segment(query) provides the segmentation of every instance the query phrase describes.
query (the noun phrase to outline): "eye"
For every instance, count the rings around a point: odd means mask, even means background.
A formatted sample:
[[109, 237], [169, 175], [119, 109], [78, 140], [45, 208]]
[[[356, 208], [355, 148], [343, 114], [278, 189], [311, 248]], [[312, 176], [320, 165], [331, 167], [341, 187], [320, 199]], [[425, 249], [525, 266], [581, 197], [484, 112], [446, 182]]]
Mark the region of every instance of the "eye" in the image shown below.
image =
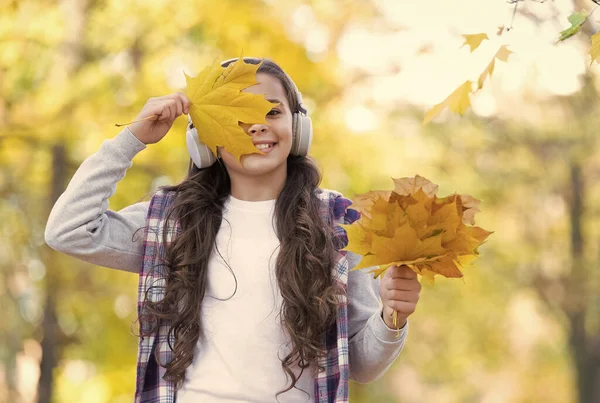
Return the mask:
[[267, 113], [267, 116], [273, 116], [277, 115], [281, 113], [280, 111], [276, 109], [273, 109]]

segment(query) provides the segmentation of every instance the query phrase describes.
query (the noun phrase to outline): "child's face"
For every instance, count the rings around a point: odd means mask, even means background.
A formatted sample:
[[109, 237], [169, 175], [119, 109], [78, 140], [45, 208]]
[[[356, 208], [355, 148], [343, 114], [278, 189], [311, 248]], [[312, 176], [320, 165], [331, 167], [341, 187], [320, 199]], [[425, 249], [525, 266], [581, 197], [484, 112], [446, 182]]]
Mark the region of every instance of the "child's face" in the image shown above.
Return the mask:
[[[222, 159], [228, 170], [244, 175], [252, 176], [269, 174], [279, 170], [287, 171], [287, 158], [290, 153], [292, 144], [292, 115], [283, 86], [278, 78], [259, 72], [256, 77], [259, 83], [243, 91], [256, 94], [264, 94], [266, 99], [272, 102], [278, 102], [267, 115], [266, 119], [269, 124], [240, 124], [243, 129], [252, 139], [253, 143], [266, 154], [254, 154], [241, 156], [241, 163], [232, 155], [223, 148], [219, 148]], [[267, 145], [257, 145], [262, 143]]]

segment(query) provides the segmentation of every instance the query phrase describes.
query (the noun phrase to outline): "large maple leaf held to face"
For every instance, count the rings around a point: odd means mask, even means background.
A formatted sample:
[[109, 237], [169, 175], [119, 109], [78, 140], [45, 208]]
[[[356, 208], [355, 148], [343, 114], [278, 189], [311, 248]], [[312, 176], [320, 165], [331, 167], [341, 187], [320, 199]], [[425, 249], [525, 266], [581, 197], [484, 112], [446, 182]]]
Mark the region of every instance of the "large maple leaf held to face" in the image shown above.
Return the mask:
[[254, 145], [249, 135], [245, 133], [239, 124], [241, 122], [249, 124], [262, 123], [267, 124], [265, 117], [275, 104], [266, 100], [263, 94], [254, 94], [241, 91], [256, 84], [256, 72], [260, 65], [245, 63], [242, 58], [225, 68], [216, 62], [206, 68], [195, 77], [185, 75], [187, 83], [187, 95], [191, 103], [189, 111], [193, 124], [197, 128], [199, 139], [203, 142], [217, 155], [217, 147], [223, 147], [240, 161], [242, 155], [255, 153], [262, 154]]
[[382, 275], [392, 265], [406, 265], [432, 283], [435, 275], [453, 278], [462, 277], [461, 266], [478, 255], [478, 248], [492, 233], [474, 225], [475, 215], [479, 211], [480, 201], [468, 195], [455, 194], [441, 198], [436, 195], [439, 186], [420, 176], [394, 179], [395, 187], [394, 191], [373, 191], [356, 197], [353, 207], [362, 213], [361, 219], [355, 223], [343, 226], [348, 235], [349, 243], [345, 249], [363, 256], [362, 260], [353, 270], [370, 268], [375, 277]]

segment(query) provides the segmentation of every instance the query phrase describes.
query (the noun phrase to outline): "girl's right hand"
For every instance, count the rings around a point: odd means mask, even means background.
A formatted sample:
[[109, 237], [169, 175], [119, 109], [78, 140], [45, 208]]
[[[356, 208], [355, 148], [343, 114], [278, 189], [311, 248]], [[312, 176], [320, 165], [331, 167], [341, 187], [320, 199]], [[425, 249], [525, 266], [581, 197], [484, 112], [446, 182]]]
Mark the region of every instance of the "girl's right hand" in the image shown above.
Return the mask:
[[148, 100], [135, 120], [140, 120], [154, 115], [155, 117], [130, 124], [129, 129], [139, 140], [145, 144], [154, 144], [161, 140], [171, 128], [176, 118], [183, 114], [189, 114], [190, 101], [186, 95], [180, 92], [160, 97], [153, 97]]

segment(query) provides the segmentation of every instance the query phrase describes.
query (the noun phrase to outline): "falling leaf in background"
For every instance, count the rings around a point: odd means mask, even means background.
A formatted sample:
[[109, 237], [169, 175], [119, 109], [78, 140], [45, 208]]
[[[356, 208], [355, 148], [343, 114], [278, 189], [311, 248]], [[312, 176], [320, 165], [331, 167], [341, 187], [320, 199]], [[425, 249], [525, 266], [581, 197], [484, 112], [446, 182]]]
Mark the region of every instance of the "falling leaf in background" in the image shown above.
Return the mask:
[[[427, 124], [436, 117], [440, 115], [443, 110], [447, 107], [452, 111], [461, 115], [464, 114], [470, 105], [470, 99], [469, 94], [472, 93], [472, 81], [467, 81], [460, 86], [449, 96], [442, 102], [429, 109], [424, 117], [423, 124]], [[475, 92], [481, 89], [487, 77], [491, 77], [494, 71], [496, 59], [507, 63], [509, 57], [513, 52], [508, 49], [507, 45], [502, 45], [495, 54], [490, 62], [479, 76], [477, 84], [477, 88]]]
[[254, 145], [251, 139], [239, 125], [239, 122], [249, 123], [267, 123], [265, 117], [274, 105], [262, 96], [241, 91], [256, 84], [256, 72], [260, 65], [245, 63], [241, 57], [237, 61], [224, 68], [216, 62], [211, 66], [206, 68], [195, 77], [189, 77], [186, 73], [187, 89], [187, 95], [191, 102], [190, 113], [193, 124], [197, 128], [199, 139], [203, 142], [217, 155], [217, 147], [222, 146], [240, 161], [242, 155], [256, 153], [262, 154]]
[[557, 42], [563, 41], [578, 33], [581, 27], [588, 17], [590, 15], [585, 12], [574, 12], [568, 17], [568, 21], [571, 23], [571, 27], [568, 28], [560, 32], [560, 36]]
[[597, 61], [600, 56], [600, 32], [598, 32], [591, 37], [591, 47], [590, 51], [591, 59], [590, 65], [595, 61]]
[[472, 82], [468, 79], [443, 101], [432, 108], [425, 114], [423, 124], [426, 124], [439, 115], [447, 107], [453, 112], [463, 115], [470, 105], [470, 100], [469, 95], [472, 91]]
[[498, 29], [496, 33], [497, 36], [501, 36], [506, 28], [505, 27], [504, 25], [496, 27], [498, 28]]
[[481, 33], [477, 34], [465, 34], [461, 35], [465, 38], [465, 42], [462, 46], [468, 45], [470, 48], [470, 52], [472, 52], [478, 48], [482, 42], [484, 40], [489, 39], [488, 35], [485, 33]]
[[507, 62], [509, 57], [513, 52], [508, 49], [506, 45], [502, 45], [499, 49], [494, 56], [491, 61], [481, 74], [478, 80], [478, 90], [482, 88], [485, 80], [489, 76], [491, 79], [495, 66], [495, 60], [497, 59], [504, 62]]
[[458, 278], [463, 276], [461, 269], [463, 263], [478, 255], [478, 247], [483, 244], [491, 233], [474, 225], [476, 213], [480, 211], [480, 201], [472, 196], [455, 194], [443, 198], [436, 195], [439, 186], [418, 175], [414, 177], [394, 179], [395, 189], [391, 192], [377, 191], [358, 196], [359, 204], [352, 206], [362, 213], [362, 217], [355, 223], [343, 226], [348, 235], [349, 242], [345, 249], [363, 256], [362, 260], [353, 270], [370, 268], [375, 277], [382, 276], [391, 265], [406, 265], [432, 284], [435, 274], [450, 278]]

